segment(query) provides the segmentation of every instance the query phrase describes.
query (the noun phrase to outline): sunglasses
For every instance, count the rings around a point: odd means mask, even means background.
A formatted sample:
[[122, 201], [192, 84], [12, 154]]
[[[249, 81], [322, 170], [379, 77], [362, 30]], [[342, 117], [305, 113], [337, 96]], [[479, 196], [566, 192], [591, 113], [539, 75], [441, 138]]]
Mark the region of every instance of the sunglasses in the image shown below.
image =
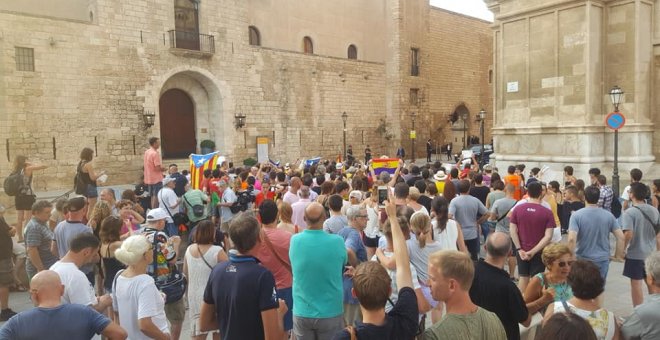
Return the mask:
[[573, 261], [561, 261], [559, 262], [558, 263], [559, 267], [562, 268], [566, 267], [567, 265], [569, 266], [573, 266], [571, 265], [575, 262]]

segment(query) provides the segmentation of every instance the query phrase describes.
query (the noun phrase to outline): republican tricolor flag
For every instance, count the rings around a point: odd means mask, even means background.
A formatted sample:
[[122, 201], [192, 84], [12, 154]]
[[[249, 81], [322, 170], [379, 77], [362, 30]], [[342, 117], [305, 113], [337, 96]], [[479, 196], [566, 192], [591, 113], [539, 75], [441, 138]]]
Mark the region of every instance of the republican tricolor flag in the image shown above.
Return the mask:
[[399, 164], [399, 159], [393, 158], [377, 158], [372, 160], [372, 164], [371, 165], [374, 170], [375, 174], [378, 175], [382, 172], [387, 172], [391, 174], [394, 174]]
[[191, 178], [190, 182], [193, 189], [201, 189], [201, 184], [204, 177], [203, 175], [204, 171], [208, 169], [213, 170], [215, 169], [219, 156], [219, 152], [213, 152], [213, 153], [202, 155], [195, 154], [191, 154], [189, 158], [190, 160], [190, 174]]

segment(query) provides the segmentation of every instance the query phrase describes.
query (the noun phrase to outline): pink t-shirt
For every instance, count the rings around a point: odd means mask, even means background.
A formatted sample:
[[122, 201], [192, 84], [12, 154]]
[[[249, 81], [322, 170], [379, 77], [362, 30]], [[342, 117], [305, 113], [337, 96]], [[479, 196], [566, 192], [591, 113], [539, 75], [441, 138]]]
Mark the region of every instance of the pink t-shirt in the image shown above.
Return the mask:
[[539, 204], [533, 203], [525, 203], [518, 206], [513, 210], [510, 220], [510, 223], [516, 224], [521, 247], [524, 251], [528, 251], [535, 247], [544, 236], [546, 229], [550, 229], [555, 228], [555, 220], [552, 211]]
[[[260, 260], [262, 265], [272, 272], [275, 278], [277, 289], [280, 289], [292, 287], [292, 275], [277, 258], [265, 241], [263, 241], [256, 257]], [[284, 230], [269, 228], [263, 228], [272, 244], [274, 249], [282, 260], [283, 260], [290, 265], [289, 252], [290, 241], [292, 234]]]
[[163, 176], [161, 168], [162, 163], [160, 155], [157, 150], [150, 148], [145, 151], [144, 158], [144, 183], [148, 185], [152, 185], [162, 181], [163, 180]]

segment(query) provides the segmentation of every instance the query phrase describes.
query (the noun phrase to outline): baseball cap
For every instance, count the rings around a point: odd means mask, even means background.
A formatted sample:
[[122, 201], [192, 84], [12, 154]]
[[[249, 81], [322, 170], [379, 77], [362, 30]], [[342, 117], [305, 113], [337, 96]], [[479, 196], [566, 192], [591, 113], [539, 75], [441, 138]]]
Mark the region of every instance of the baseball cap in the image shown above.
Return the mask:
[[165, 177], [164, 177], [162, 181], [163, 186], [165, 186], [169, 183], [175, 181], [175, 178], [169, 176], [169, 175]]
[[69, 212], [75, 212], [79, 211], [85, 207], [87, 203], [86, 199], [84, 196], [76, 195], [68, 199], [64, 207], [65, 210]]
[[147, 214], [147, 219], [146, 217], [147, 222], [159, 221], [160, 220], [166, 219], [170, 216], [169, 215], [164, 209], [160, 208], [150, 210]]

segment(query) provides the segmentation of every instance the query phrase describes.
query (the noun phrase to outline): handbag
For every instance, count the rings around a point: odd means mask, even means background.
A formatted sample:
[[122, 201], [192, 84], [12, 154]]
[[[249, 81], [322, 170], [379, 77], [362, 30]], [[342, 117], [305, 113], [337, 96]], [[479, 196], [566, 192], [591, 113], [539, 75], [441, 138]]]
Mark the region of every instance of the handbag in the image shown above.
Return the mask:
[[[168, 204], [163, 204], [168, 214], [172, 219], [175, 226], [185, 225], [190, 222], [190, 221], [187, 215], [183, 213], [179, 212], [178, 212], [173, 215], [171, 213], [167, 205]], [[162, 200], [162, 196], [160, 193], [163, 191], [159, 191], [159, 200]]]
[[291, 273], [292, 273], [292, 269], [290, 264], [282, 259], [279, 255], [275, 250], [274, 247], [265, 231], [263, 231], [264, 236], [264, 240], [266, 244], [270, 250], [275, 256], [280, 263]]
[[[155, 280], [155, 283], [158, 289], [166, 295], [166, 299], [165, 303], [168, 304], [178, 301], [182, 298], [186, 290], [188, 282], [185, 276], [175, 266], [171, 266], [169, 276], [164, 280]], [[155, 231], [153, 235], [153, 272], [155, 277], [158, 266], [157, 262], [158, 244], [157, 235], [159, 231]]]

